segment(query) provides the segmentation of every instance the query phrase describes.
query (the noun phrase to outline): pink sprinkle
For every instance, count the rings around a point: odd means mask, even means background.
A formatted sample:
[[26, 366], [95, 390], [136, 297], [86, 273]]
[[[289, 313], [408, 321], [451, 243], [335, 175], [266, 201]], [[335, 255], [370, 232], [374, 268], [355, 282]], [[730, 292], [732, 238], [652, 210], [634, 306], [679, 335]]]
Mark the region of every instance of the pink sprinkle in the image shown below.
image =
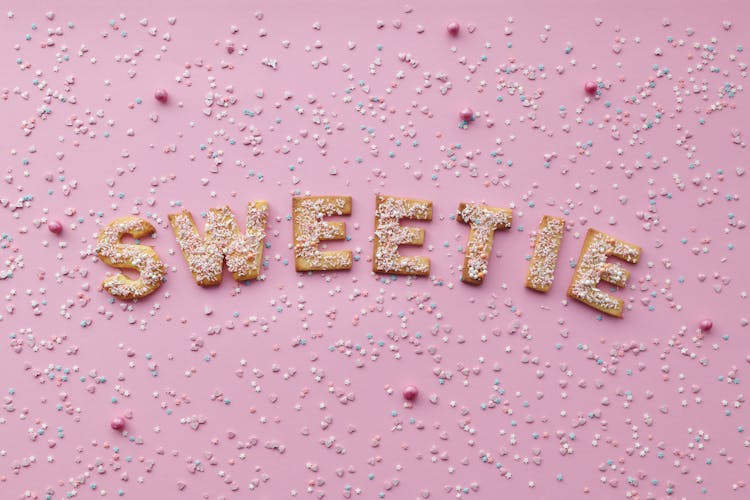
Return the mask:
[[699, 326], [699, 327], [702, 332], [706, 332], [712, 329], [713, 325], [713, 323], [711, 319], [704, 319], [700, 321]]
[[454, 21], [450, 21], [447, 25], [446, 27], [449, 34], [453, 36], [457, 36], [459, 32], [460, 28], [460, 26], [458, 22]]
[[47, 226], [50, 232], [54, 234], [58, 235], [62, 232], [63, 228], [61, 222], [56, 220], [52, 220], [47, 223]]
[[474, 115], [474, 111], [470, 108], [464, 108], [459, 112], [459, 116], [463, 121], [468, 122], [473, 120]]
[[598, 86], [596, 82], [592, 81], [587, 81], [585, 84], [584, 88], [587, 94], [595, 94], [598, 88]]
[[413, 385], [409, 385], [404, 388], [402, 394], [404, 398], [408, 401], [414, 401], [417, 397], [419, 393], [418, 389], [414, 386]]
[[161, 88], [155, 90], [154, 95], [155, 99], [160, 102], [162, 103], [166, 103], [168, 99], [168, 93], [165, 89]]
[[125, 420], [118, 416], [117, 417], [113, 417], [110, 422], [110, 425], [112, 429], [119, 431], [123, 430], [125, 426]]

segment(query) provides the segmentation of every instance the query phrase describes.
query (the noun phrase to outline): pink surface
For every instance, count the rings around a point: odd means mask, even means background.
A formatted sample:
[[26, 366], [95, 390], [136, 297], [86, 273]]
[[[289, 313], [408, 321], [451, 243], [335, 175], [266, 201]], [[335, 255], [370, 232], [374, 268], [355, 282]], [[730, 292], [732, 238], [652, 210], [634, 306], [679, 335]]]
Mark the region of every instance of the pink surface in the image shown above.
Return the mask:
[[[0, 411], [0, 498], [253, 498], [746, 498], [749, 461], [744, 381], [748, 368], [748, 214], [746, 53], [749, 9], [744, 2], [526, 2], [367, 2], [210, 2], [208, 9], [193, 2], [98, 2], [45, 6], [40, 2], [14, 2], [0, 32], [3, 176], [0, 217], [3, 303], [0, 325], [8, 344], [0, 352], [4, 406]], [[227, 203], [238, 214], [255, 198], [270, 202], [264, 280], [236, 286], [228, 273], [217, 289], [195, 286], [166, 220], [183, 207], [195, 214]], [[94, 258], [95, 236], [101, 226], [125, 214], [140, 214], [157, 226], [156, 249], [169, 268], [167, 282], [145, 301], [120, 304], [98, 288], [109, 268]], [[330, 245], [357, 251], [352, 272], [307, 275], [295, 274], [291, 251], [291, 194], [353, 195], [353, 215], [345, 219], [351, 240]], [[424, 247], [403, 252], [430, 255], [431, 278], [394, 279], [369, 272], [375, 193], [431, 199], [435, 210]], [[610, 318], [564, 296], [583, 237], [591, 226], [643, 247], [642, 260], [631, 267], [630, 289], [617, 292], [632, 307], [621, 320]], [[459, 280], [468, 229], [451, 218], [459, 202], [472, 200], [514, 208], [513, 229], [497, 234], [488, 277], [480, 288]], [[543, 214], [563, 216], [569, 221], [554, 285], [546, 295], [522, 287], [534, 229]], [[411, 383], [420, 390], [413, 407], [405, 406], [400, 390]], [[460, 129], [459, 111], [468, 105], [482, 117]], [[587, 80], [601, 81], [600, 94], [591, 100], [583, 89]], [[697, 323], [711, 317], [714, 329], [701, 336]], [[445, 31], [450, 19], [462, 25], [455, 39]], [[157, 87], [170, 93], [166, 105], [153, 99]], [[53, 219], [63, 223], [60, 236], [44, 227]], [[117, 416], [126, 418], [123, 433], [109, 427]], [[276, 70], [261, 63], [265, 57], [279, 61]]]

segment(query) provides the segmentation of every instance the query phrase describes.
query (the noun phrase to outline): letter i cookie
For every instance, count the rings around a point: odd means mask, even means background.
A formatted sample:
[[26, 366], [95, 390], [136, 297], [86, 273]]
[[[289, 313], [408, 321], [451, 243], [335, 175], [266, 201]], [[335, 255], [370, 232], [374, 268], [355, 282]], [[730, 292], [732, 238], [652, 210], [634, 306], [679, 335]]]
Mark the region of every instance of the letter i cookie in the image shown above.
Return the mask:
[[559, 253], [565, 227], [565, 223], [562, 218], [545, 215], [542, 219], [537, 232], [532, 255], [529, 265], [526, 278], [526, 287], [543, 293], [549, 291], [553, 281]]

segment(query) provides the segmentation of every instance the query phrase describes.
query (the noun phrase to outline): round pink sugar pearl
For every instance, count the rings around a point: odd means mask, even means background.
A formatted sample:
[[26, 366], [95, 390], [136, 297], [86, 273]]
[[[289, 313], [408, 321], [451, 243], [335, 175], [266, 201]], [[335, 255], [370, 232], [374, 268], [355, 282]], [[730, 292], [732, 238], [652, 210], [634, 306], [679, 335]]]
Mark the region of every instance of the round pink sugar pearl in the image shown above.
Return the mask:
[[155, 90], [154, 95], [155, 99], [160, 102], [164, 103], [167, 102], [168, 98], [168, 93], [165, 89], [161, 88]]
[[404, 388], [402, 393], [404, 398], [408, 401], [414, 401], [417, 397], [419, 393], [418, 389], [414, 386], [410, 385], [405, 387]]
[[459, 32], [460, 28], [460, 26], [458, 22], [454, 21], [450, 21], [447, 25], [446, 28], [449, 34], [453, 36], [457, 36]]
[[54, 234], [59, 234], [62, 232], [63, 228], [62, 223], [56, 220], [51, 220], [53, 221], [48, 221], [47, 226], [50, 232]]
[[459, 113], [459, 117], [464, 121], [468, 122], [472, 120], [474, 116], [474, 111], [470, 108], [463, 108]]
[[110, 426], [115, 430], [119, 431], [124, 429], [125, 425], [125, 420], [118, 416], [117, 417], [113, 417], [110, 422]]
[[598, 88], [598, 86], [596, 82], [592, 81], [589, 81], [585, 83], [584, 88], [587, 94], [595, 94]]
[[712, 329], [713, 325], [713, 323], [711, 319], [702, 319], [699, 324], [699, 328], [701, 331], [706, 332]]

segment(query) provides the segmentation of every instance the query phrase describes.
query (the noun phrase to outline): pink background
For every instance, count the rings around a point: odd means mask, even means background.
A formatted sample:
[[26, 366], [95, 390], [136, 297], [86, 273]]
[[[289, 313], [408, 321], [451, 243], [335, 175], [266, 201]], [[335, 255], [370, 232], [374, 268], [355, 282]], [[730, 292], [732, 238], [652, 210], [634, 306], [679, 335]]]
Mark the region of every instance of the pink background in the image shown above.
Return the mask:
[[[0, 30], [3, 176], [0, 217], [3, 303], [0, 325], [8, 346], [0, 351], [4, 405], [0, 412], [0, 497], [253, 498], [584, 498], [746, 498], [749, 461], [744, 381], [748, 367], [747, 251], [747, 96], [741, 89], [746, 79], [748, 10], [744, 2], [518, 2], [326, 2], [135, 2], [13, 2]], [[244, 225], [244, 203], [259, 198], [270, 202], [265, 280], [235, 287], [228, 273], [217, 289], [195, 286], [167, 222], [167, 214], [186, 208], [195, 214], [228, 203]], [[145, 301], [122, 305], [98, 288], [109, 269], [92, 255], [99, 226], [132, 212], [148, 218], [159, 230], [153, 244], [169, 268], [167, 283]], [[353, 215], [345, 219], [351, 240], [329, 246], [359, 250], [352, 272], [306, 275], [294, 273], [291, 252], [290, 194], [353, 195]], [[403, 251], [432, 258], [430, 279], [392, 279], [370, 273], [374, 193], [433, 199], [435, 219], [425, 225], [428, 247]], [[633, 307], [618, 321], [564, 297], [586, 228], [600, 229], [644, 248], [627, 290], [616, 292]], [[487, 279], [480, 288], [459, 281], [467, 228], [451, 219], [459, 202], [472, 200], [514, 208], [513, 229], [497, 234]], [[552, 291], [542, 296], [522, 287], [533, 233], [542, 214], [564, 216], [569, 222]], [[204, 114], [208, 92], [237, 97], [236, 103]], [[263, 143], [243, 146], [240, 121], [255, 127]], [[400, 389], [410, 383], [421, 390], [414, 407], [404, 407]], [[458, 110], [468, 105], [482, 117], [459, 129]], [[601, 81], [600, 95], [589, 100], [582, 88], [587, 79]], [[128, 416], [124, 434], [109, 428], [110, 418]], [[65, 228], [59, 237], [46, 230], [46, 220], [60, 220]], [[444, 28], [453, 18], [463, 27], [455, 39]], [[696, 327], [707, 316], [715, 327], [703, 337]], [[170, 92], [166, 106], [153, 99], [156, 87]], [[261, 64], [262, 58], [278, 59], [277, 71]], [[204, 422], [194, 431], [187, 422], [194, 417]]]

